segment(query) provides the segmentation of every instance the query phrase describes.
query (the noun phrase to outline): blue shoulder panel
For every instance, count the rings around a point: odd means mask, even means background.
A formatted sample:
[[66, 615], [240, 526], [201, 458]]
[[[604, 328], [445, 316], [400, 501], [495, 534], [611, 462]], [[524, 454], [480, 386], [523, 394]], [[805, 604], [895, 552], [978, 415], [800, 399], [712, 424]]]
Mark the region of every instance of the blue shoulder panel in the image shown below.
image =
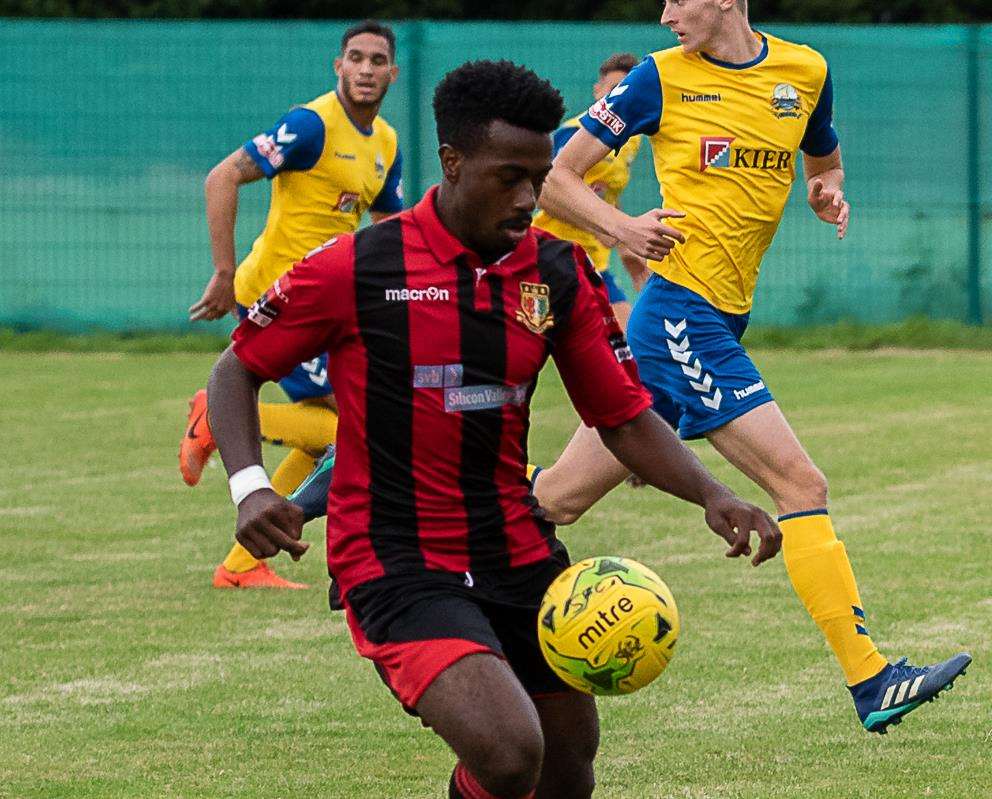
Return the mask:
[[370, 207], [370, 210], [382, 213], [395, 213], [403, 210], [402, 173], [402, 158], [401, 151], [397, 148], [395, 158], [388, 172], [382, 189]]
[[655, 60], [649, 55], [608, 95], [593, 105], [580, 119], [580, 124], [589, 132], [612, 149], [617, 150], [635, 135], [658, 133], [662, 109], [661, 85]]
[[579, 128], [575, 125], [559, 127], [552, 135], [553, 145], [553, 149], [552, 158], [556, 157], [560, 151], [576, 132]]
[[817, 105], [810, 115], [805, 133], [799, 148], [808, 155], [815, 157], [820, 157], [828, 155], [834, 151], [838, 145], [839, 139], [832, 125], [832, 114], [833, 96], [832, 79], [828, 68], [824, 82]]
[[324, 124], [319, 115], [311, 109], [297, 107], [282, 116], [271, 129], [256, 136], [243, 146], [269, 179], [284, 170], [304, 171], [313, 167], [319, 159], [323, 150], [325, 134]]

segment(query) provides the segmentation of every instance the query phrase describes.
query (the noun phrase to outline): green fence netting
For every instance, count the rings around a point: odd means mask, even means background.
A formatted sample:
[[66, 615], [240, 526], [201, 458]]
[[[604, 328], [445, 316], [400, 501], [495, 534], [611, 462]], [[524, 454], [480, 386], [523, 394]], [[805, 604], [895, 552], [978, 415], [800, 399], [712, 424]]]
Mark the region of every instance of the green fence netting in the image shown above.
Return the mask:
[[[331, 63], [346, 22], [53, 22], [0, 20], [0, 324], [33, 327], [140, 329], [187, 329], [186, 308], [198, 297], [211, 269], [201, 183], [211, 166], [292, 106], [332, 87]], [[768, 25], [768, 32], [810, 44], [828, 56], [834, 81], [836, 126], [841, 136], [854, 217], [849, 237], [841, 243], [805, 209], [802, 185], [793, 193], [780, 232], [763, 265], [754, 317], [757, 323], [808, 324], [847, 319], [881, 323], [916, 315], [976, 322], [992, 315], [992, 136], [992, 26], [882, 27]], [[597, 66], [610, 53], [623, 50], [641, 54], [673, 44], [670, 33], [656, 25], [560, 23], [443, 23], [416, 21], [397, 24], [401, 76], [382, 109], [401, 136], [408, 201], [439, 177], [429, 97], [444, 72], [470, 58], [503, 57], [527, 64], [559, 86], [573, 114], [587, 107]], [[238, 251], [244, 254], [263, 223], [269, 188], [262, 182], [243, 188], [238, 226]], [[627, 208], [641, 212], [658, 203], [657, 186], [645, 147], [624, 201]]]

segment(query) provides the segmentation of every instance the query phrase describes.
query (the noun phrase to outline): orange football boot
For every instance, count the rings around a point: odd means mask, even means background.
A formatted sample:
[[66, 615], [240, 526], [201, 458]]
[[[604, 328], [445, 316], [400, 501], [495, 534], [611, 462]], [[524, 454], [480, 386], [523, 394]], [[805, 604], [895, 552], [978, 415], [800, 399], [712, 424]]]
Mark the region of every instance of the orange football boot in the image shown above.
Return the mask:
[[221, 563], [214, 572], [213, 583], [214, 588], [266, 588], [289, 589], [308, 589], [308, 585], [287, 580], [279, 576], [272, 571], [265, 561], [261, 561], [259, 565], [245, 572], [238, 573], [230, 571]]
[[179, 452], [179, 466], [184, 481], [191, 486], [195, 486], [200, 480], [203, 469], [216, 447], [209, 425], [207, 414], [207, 394], [205, 388], [196, 392], [190, 400], [187, 428], [181, 442]]

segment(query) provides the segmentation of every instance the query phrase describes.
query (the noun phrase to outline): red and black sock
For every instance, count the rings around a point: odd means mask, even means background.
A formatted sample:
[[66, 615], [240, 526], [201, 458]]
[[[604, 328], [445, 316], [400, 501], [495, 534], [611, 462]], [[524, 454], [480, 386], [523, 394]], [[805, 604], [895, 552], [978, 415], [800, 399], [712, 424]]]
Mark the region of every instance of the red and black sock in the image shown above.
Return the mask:
[[453, 771], [449, 785], [448, 799], [534, 799], [535, 794], [534, 790], [521, 797], [498, 797], [485, 790], [468, 770], [459, 762]]

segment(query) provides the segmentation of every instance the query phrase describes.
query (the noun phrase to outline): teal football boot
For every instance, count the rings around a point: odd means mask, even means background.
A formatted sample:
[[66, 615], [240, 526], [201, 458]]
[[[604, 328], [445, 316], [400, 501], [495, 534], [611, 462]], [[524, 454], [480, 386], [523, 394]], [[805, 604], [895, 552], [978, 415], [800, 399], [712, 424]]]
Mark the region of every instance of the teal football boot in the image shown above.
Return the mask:
[[299, 506], [304, 511], [304, 522], [325, 516], [327, 512], [328, 495], [332, 479], [336, 455], [336, 448], [333, 444], [328, 446], [327, 450], [315, 464], [314, 470], [307, 476], [297, 489], [287, 496], [287, 500]]
[[960, 653], [946, 660], [929, 666], [917, 667], [907, 664], [906, 657], [894, 664], [888, 664], [878, 675], [848, 688], [853, 696], [858, 715], [865, 730], [885, 734], [889, 725], [899, 724], [903, 717], [924, 703], [933, 701], [941, 691], [951, 688], [955, 679], [964, 674], [972, 659], [969, 653]]

